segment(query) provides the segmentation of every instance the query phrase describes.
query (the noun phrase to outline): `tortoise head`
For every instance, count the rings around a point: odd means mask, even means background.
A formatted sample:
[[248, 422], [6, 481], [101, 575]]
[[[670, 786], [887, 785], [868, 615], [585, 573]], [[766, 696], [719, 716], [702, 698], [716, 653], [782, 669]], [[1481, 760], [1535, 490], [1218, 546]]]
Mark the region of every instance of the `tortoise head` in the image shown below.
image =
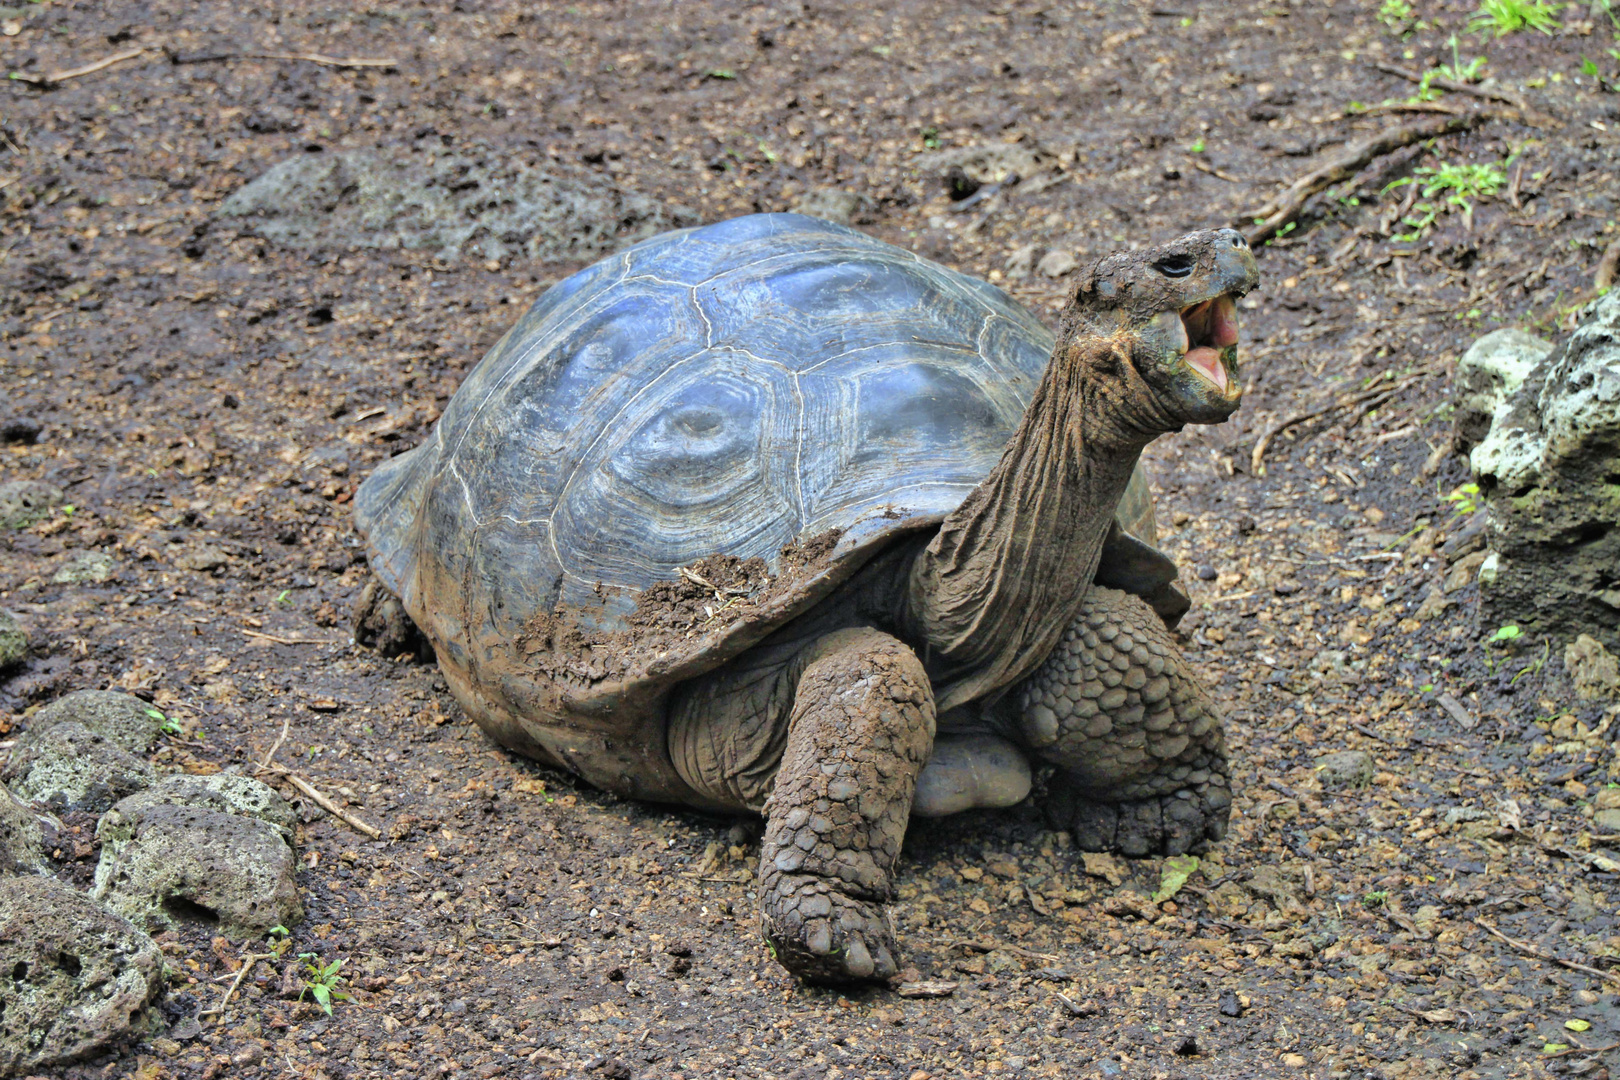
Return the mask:
[[1152, 425], [1170, 431], [1186, 423], [1220, 423], [1235, 411], [1243, 394], [1239, 380], [1237, 300], [1257, 286], [1259, 278], [1255, 257], [1241, 234], [1231, 228], [1190, 233], [1160, 246], [1104, 256], [1083, 273], [1065, 314], [1063, 330], [1071, 346], [1084, 337], [1105, 338], [1123, 346], [1140, 381], [1128, 380], [1153, 400], [1139, 403], [1155, 421]]

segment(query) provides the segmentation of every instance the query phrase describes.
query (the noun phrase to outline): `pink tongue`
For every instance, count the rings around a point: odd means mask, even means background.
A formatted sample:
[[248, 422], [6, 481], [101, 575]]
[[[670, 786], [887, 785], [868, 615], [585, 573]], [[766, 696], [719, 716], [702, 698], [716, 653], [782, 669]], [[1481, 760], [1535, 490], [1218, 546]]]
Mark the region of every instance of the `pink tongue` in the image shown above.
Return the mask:
[[1228, 379], [1218, 351], [1214, 348], [1203, 346], [1189, 350], [1185, 356], [1186, 361], [1210, 379], [1222, 392], [1227, 388]]

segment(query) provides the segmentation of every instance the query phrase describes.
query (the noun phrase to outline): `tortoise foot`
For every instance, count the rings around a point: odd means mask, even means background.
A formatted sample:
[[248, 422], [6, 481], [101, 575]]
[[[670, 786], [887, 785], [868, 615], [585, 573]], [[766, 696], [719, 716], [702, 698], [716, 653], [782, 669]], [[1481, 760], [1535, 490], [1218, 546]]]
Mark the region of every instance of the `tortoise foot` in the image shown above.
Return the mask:
[[1088, 796], [1060, 774], [1054, 778], [1046, 809], [1054, 827], [1068, 829], [1080, 850], [1116, 852], [1131, 857], [1200, 853], [1226, 835], [1231, 796], [1222, 776], [1197, 785], [1178, 788], [1164, 795], [1104, 802]]
[[898, 972], [899, 951], [882, 905], [849, 896], [833, 881], [810, 875], [776, 874], [768, 879], [762, 901], [764, 933], [779, 962], [797, 977], [814, 983], [845, 984], [888, 979]]
[[352, 624], [355, 642], [390, 658], [407, 654], [425, 660], [432, 656], [431, 646], [404, 610], [402, 603], [374, 577], [366, 583], [352, 610]]

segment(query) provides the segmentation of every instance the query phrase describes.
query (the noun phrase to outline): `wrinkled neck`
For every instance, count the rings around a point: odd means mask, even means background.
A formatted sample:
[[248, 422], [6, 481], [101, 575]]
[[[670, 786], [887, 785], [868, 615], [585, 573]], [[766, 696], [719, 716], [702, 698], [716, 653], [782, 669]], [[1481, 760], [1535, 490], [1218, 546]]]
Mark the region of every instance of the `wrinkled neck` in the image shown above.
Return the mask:
[[1092, 580], [1116, 508], [1143, 449], [1159, 433], [1175, 425], [1154, 414], [1154, 404], [1117, 342], [1093, 339], [1084, 345], [1059, 346], [1023, 419], [995, 469], [944, 522], [937, 536], [912, 564], [906, 621], [912, 634], [925, 645], [925, 661], [935, 673], [939, 711], [997, 692], [1031, 672], [1050, 652], [1077, 613]]

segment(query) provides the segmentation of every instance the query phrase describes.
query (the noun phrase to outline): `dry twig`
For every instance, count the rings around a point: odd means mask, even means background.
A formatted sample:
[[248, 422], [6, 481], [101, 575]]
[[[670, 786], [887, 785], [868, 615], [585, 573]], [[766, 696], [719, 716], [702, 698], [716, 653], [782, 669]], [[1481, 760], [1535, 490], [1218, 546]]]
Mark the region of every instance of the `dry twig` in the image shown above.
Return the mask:
[[1277, 235], [1278, 231], [1296, 218], [1311, 197], [1334, 183], [1351, 178], [1372, 160], [1414, 143], [1470, 129], [1483, 122], [1489, 116], [1484, 111], [1394, 127], [1349, 145], [1323, 165], [1297, 179], [1286, 189], [1264, 206], [1245, 215], [1244, 221], [1260, 220], [1245, 232], [1249, 243], [1257, 246]]
[[381, 833], [379, 829], [366, 823], [346, 811], [304, 779], [285, 767], [278, 764], [269, 764], [267, 770], [283, 777], [301, 792], [330, 814], [340, 819], [357, 831], [374, 839], [381, 839]]
[[[1436, 76], [1430, 76], [1428, 85], [1435, 88], [1468, 95], [1485, 100], [1496, 101], [1510, 105], [1528, 115], [1535, 112], [1523, 99], [1503, 91], [1493, 90]], [[1370, 66], [1380, 71], [1398, 76], [1421, 86], [1425, 76], [1390, 64], [1375, 63]]]
[[1475, 924], [1523, 955], [1549, 962], [1604, 980], [1620, 984], [1620, 975], [1576, 962], [1561, 958], [1509, 937], [1479, 918], [1472, 919]]
[[960, 948], [971, 951], [986, 953], [1002, 951], [1029, 959], [1051, 963], [1059, 959], [1054, 955], [1039, 953], [1017, 946], [990, 941], [974, 940], [960, 940], [951, 943], [947, 948]]
[[141, 55], [147, 51], [146, 46], [139, 46], [113, 54], [98, 61], [73, 69], [63, 70], [40, 76], [33, 76], [13, 71], [9, 77], [14, 80], [28, 83], [43, 89], [50, 89], [62, 82], [96, 72]]
[[1227, 173], [1196, 159], [1190, 159], [1191, 165], [1196, 169], [1225, 181], [1233, 183], [1245, 183], [1241, 178]]
[[399, 65], [394, 58], [332, 57], [317, 53], [269, 53], [235, 52], [209, 53], [187, 56], [169, 51], [170, 62], [176, 65], [224, 62], [240, 59], [255, 59], [300, 61], [338, 68], [393, 68]]
[[197, 1014], [199, 1020], [204, 1017], [216, 1015], [222, 1015], [248, 973], [259, 961], [275, 959], [277, 954], [273, 953], [253, 954], [242, 958], [242, 965], [233, 981], [218, 1006], [201, 1012]]
[[347, 812], [307, 781], [287, 768], [273, 761], [274, 756], [279, 750], [287, 736], [290, 725], [290, 717], [284, 719], [283, 730], [257, 767], [257, 771], [268, 771], [284, 777], [291, 784], [322, 808], [363, 834], [375, 839], [382, 838], [379, 830]]
[[261, 59], [301, 61], [339, 68], [390, 68], [397, 67], [397, 61], [391, 58], [363, 58], [359, 57], [335, 58], [316, 53], [264, 54], [247, 53], [240, 56], [246, 59]]
[[341, 643], [325, 639], [301, 638], [291, 638], [274, 635], [246, 628], [239, 628], [244, 635], [286, 645], [307, 644], [336, 645]]

